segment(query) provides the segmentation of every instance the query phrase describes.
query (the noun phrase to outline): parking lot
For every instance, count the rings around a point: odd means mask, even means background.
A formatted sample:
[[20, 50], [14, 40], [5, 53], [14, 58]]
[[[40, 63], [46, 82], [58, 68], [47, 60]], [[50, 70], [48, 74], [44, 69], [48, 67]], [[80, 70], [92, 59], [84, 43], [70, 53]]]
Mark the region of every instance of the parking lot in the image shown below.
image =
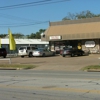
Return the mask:
[[[78, 71], [83, 67], [87, 66], [88, 65], [96, 65], [100, 64], [100, 59], [98, 59], [100, 56], [100, 54], [91, 54], [88, 56], [80, 56], [76, 57], [78, 56], [74, 57], [63, 57], [59, 55], [54, 56], [50, 57], [30, 57], [32, 58], [26, 57], [23, 58], [19, 57], [15, 57], [11, 58], [11, 63], [14, 64], [31, 64], [39, 66], [31, 70], [52, 70], [56, 71], [54, 70], [61, 71]], [[5, 63], [9, 64], [9, 61], [5, 60], [0, 60], [0, 63]]]

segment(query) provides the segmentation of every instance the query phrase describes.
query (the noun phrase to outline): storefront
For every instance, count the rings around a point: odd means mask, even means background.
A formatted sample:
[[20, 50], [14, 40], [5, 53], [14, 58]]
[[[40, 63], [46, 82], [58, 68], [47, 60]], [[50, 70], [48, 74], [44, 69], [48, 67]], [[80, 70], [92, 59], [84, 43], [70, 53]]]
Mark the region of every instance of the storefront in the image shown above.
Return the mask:
[[90, 51], [90, 53], [100, 53], [100, 17], [95, 17], [97, 18], [91, 18], [76, 20], [68, 20], [56, 22], [50, 22], [50, 26], [49, 27], [45, 32], [43, 37], [41, 37], [42, 41], [45, 40], [45, 41], [49, 41], [49, 45], [51, 50], [54, 51], [58, 52], [59, 54], [59, 50], [60, 50], [64, 47], [66, 46], [70, 48], [76, 48], [81, 49], [85, 51], [86, 50]]
[[70, 40], [66, 40], [62, 41], [49, 41], [49, 44], [51, 51], [56, 51], [56, 53], [59, 53], [60, 51], [61, 50], [65, 47], [72, 48], [76, 48], [81, 49], [81, 41], [80, 40], [76, 40], [68, 41]]

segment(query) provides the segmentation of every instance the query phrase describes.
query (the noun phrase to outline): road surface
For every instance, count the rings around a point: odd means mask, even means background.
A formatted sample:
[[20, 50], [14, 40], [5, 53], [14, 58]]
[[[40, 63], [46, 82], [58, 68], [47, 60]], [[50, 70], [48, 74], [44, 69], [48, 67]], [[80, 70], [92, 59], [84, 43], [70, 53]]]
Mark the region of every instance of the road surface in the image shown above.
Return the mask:
[[69, 72], [63, 71], [43, 71], [25, 70], [0, 70], [0, 100], [100, 100], [100, 73], [98, 72], [83, 72], [79, 71], [73, 72], [67, 71]]

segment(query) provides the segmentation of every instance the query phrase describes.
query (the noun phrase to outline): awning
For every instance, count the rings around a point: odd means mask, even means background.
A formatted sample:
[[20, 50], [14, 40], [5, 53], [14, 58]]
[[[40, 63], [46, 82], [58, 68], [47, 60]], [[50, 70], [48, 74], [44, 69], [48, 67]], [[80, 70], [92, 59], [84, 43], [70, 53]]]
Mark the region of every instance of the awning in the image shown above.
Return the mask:
[[[54, 25], [49, 26], [49, 27], [44, 34], [45, 34], [45, 38], [47, 41], [51, 41], [50, 38], [50, 36], [61, 36], [62, 38], [62, 40], [70, 40], [85, 39], [93, 39], [100, 38], [100, 17], [98, 21], [94, 21], [93, 23], [93, 21], [82, 23], [84, 22], [80, 23], [82, 22], [78, 23], [74, 23], [68, 24], [70, 23], [66, 24], [61, 24], [55, 25], [53, 22]], [[63, 21], [62, 21], [63, 23], [65, 22]]]

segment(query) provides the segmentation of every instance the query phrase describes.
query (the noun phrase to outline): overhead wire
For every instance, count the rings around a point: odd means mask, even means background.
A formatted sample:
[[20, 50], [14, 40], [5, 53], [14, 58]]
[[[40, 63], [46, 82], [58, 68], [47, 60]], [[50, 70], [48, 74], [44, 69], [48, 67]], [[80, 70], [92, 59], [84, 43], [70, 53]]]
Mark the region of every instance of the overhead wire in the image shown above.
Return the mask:
[[1, 13], [0, 12], [0, 17], [3, 16], [1, 17], [5, 18], [3, 17], [8, 18], [18, 21], [16, 22], [21, 21], [25, 22], [23, 23], [16, 23], [4, 24], [0, 24], [0, 27], [16, 27], [20, 26], [18, 27], [23, 26], [29, 26], [33, 25], [40, 24], [48, 23], [50, 21], [38, 21], [30, 19], [23, 18], [9, 15]]
[[14, 25], [8, 24], [9, 25], [5, 24], [0, 24], [0, 27], [18, 27], [25, 26], [29, 26], [39, 24], [48, 23], [50, 21], [45, 21], [43, 22], [31, 23], [22, 23], [18, 25], [16, 24]]
[[[47, 23], [50, 21], [39, 21], [28, 19], [23, 18], [9, 15], [5, 14], [1, 14], [0, 12], [0, 18], [2, 15], [3, 19], [4, 17], [7, 18], [20, 21], [29, 22], [27, 23], [16, 23], [4, 24], [0, 24], [0, 27], [14, 27], [27, 26], [39, 24]], [[3, 10], [17, 8], [28, 7], [32, 6], [41, 5], [55, 3], [63, 2], [68, 1], [70, 0], [55, 0], [57, 1], [51, 0], [42, 0], [40, 1], [32, 2], [20, 4], [7, 6], [0, 7], [0, 10]]]
[[33, 2], [20, 4], [7, 6], [0, 7], [0, 10], [6, 10], [10, 9], [19, 8], [27, 7], [34, 6], [47, 4], [56, 3], [68, 1], [70, 0], [56, 0], [58, 1], [50, 0], [43, 0], [41, 1]]
[[20, 21], [27, 22], [42, 22], [40, 21], [29, 19], [23, 18], [11, 15], [0, 13], [0, 17], [7, 18], [8, 20], [8, 18], [12, 20]]

